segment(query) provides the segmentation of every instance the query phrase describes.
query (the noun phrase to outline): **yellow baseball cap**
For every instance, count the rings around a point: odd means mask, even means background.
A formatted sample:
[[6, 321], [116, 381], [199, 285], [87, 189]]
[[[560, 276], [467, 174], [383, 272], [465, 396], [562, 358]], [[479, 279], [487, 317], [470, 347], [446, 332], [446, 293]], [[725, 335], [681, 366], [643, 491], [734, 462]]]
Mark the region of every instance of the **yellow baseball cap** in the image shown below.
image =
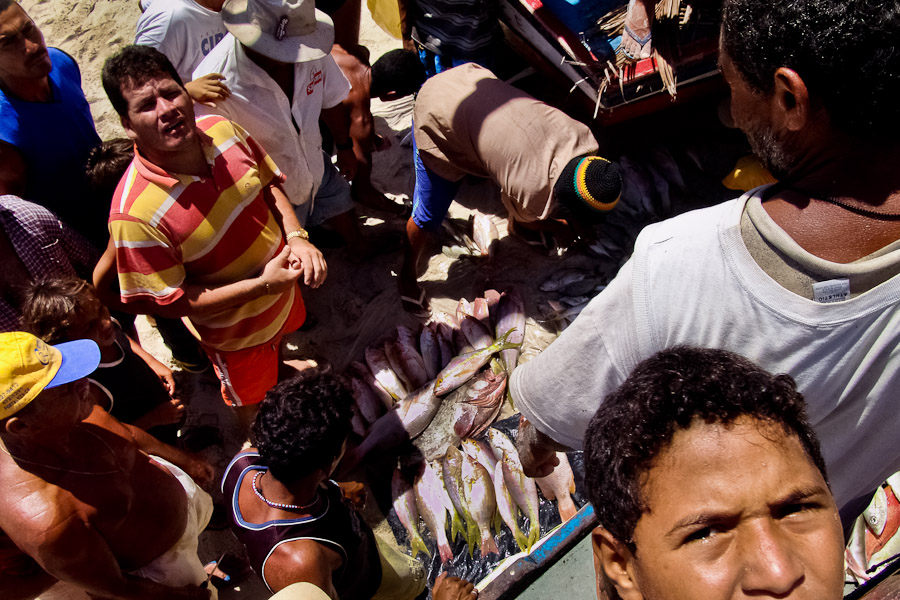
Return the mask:
[[94, 341], [85, 339], [62, 343], [52, 346], [30, 334], [22, 332], [0, 333], [0, 420], [12, 416], [26, 406], [44, 390], [78, 380], [92, 373], [99, 366], [100, 350]]

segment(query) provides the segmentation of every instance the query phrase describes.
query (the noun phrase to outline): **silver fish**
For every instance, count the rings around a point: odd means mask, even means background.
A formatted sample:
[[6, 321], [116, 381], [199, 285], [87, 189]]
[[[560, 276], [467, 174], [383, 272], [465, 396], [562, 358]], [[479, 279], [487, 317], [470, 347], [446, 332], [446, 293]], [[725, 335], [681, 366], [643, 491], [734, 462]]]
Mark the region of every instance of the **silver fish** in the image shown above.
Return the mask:
[[462, 533], [465, 537], [466, 530], [459, 513], [450, 496], [447, 485], [444, 480], [443, 467], [443, 462], [440, 460], [436, 460], [429, 463], [434, 471], [441, 485], [441, 496], [444, 507], [450, 515], [451, 530], [450, 539], [456, 541], [458, 534]]
[[383, 405], [369, 386], [357, 377], [350, 377], [352, 394], [360, 413], [368, 424], [372, 424], [381, 416], [384, 411]]
[[515, 540], [520, 550], [524, 552], [528, 546], [528, 542], [526, 537], [521, 530], [518, 524], [518, 509], [514, 499], [513, 499], [505, 482], [502, 463], [498, 461], [495, 465], [493, 473], [493, 477], [495, 494], [498, 510], [503, 521], [513, 534]]
[[437, 335], [437, 325], [434, 323], [429, 323], [423, 327], [419, 337], [419, 345], [426, 372], [428, 379], [435, 379], [440, 369], [444, 366], [441, 362], [441, 353]]
[[476, 440], [471, 438], [461, 440], [461, 448], [464, 453], [477, 461], [485, 467], [491, 475], [493, 480], [493, 475], [494, 469], [498, 461], [489, 445], [483, 441]]
[[430, 463], [426, 463], [423, 473], [415, 487], [417, 508], [425, 523], [436, 539], [440, 557], [442, 563], [449, 562], [452, 558], [452, 553], [446, 531], [447, 521], [447, 512], [443, 502], [443, 482], [439, 478]]
[[500, 431], [494, 428], [487, 429], [488, 441], [496, 459], [500, 461], [505, 451], [518, 461], [518, 452], [512, 440]]
[[499, 555], [499, 551], [491, 532], [491, 526], [497, 508], [492, 481], [486, 469], [480, 463], [468, 456], [464, 456], [462, 467], [462, 474], [466, 500], [470, 511], [478, 529], [481, 542], [480, 547], [482, 556], [492, 553]]
[[559, 463], [551, 474], [544, 477], [536, 478], [535, 480], [542, 493], [547, 500], [556, 500], [558, 509], [562, 522], [565, 522], [577, 514], [577, 509], [571, 497], [575, 492], [575, 482], [573, 473], [566, 454], [562, 452], [556, 452]]
[[488, 347], [493, 343], [494, 339], [489, 328], [476, 318], [467, 315], [462, 318], [460, 322], [460, 329], [473, 349], [480, 349]]
[[529, 517], [530, 527], [527, 539], [527, 552], [540, 538], [539, 503], [535, 481], [524, 474], [517, 454], [513, 457], [505, 451], [500, 461], [505, 482], [513, 499], [522, 511]]
[[349, 366], [352, 373], [363, 381], [369, 386], [386, 409], [390, 409], [394, 403], [394, 399], [390, 394], [374, 377], [368, 366], [358, 361], [352, 361]]
[[444, 323], [438, 323], [437, 328], [437, 334], [438, 344], [440, 348], [441, 362], [441, 369], [445, 367], [454, 358], [455, 354], [453, 346], [453, 329], [448, 325]]
[[546, 292], [557, 291], [569, 285], [595, 277], [591, 271], [574, 268], [565, 268], [556, 271], [539, 286], [539, 289]]
[[421, 434], [430, 423], [441, 404], [441, 398], [433, 393], [433, 382], [428, 382], [426, 385], [413, 392], [396, 404], [393, 408], [371, 425], [368, 435], [346, 460], [345, 469], [354, 466], [371, 451], [376, 448], [383, 449], [394, 447]]
[[[524, 340], [525, 330], [525, 319], [524, 304], [515, 289], [510, 288], [501, 294], [497, 306], [497, 321], [495, 332], [499, 336], [501, 331], [513, 331], [508, 338], [508, 342], [521, 344]], [[519, 348], [511, 348], [501, 351], [500, 356], [507, 373], [511, 374], [517, 364], [519, 353]]]
[[409, 534], [412, 557], [416, 557], [421, 551], [430, 557], [431, 555], [424, 541], [418, 531], [419, 514], [417, 510], [415, 496], [412, 485], [407, 482], [399, 470], [395, 470], [392, 477], [391, 490], [393, 501], [393, 506], [398, 518]]
[[456, 320], [457, 324], [462, 322], [465, 316], [470, 316], [474, 317], [474, 308], [470, 302], [464, 298], [461, 298], [458, 303], [456, 311]]
[[378, 348], [371, 347], [366, 349], [365, 354], [366, 361], [376, 381], [390, 394], [394, 401], [399, 400], [407, 396], [409, 392], [407, 387], [401, 382], [399, 377], [393, 370], [383, 350]]
[[400, 345], [395, 341], [389, 341], [384, 343], [383, 350], [384, 354], [388, 361], [392, 370], [406, 389], [414, 389], [418, 386], [414, 386], [406, 370], [406, 366], [401, 355]]
[[418, 351], [415, 337], [409, 329], [404, 327], [398, 327], [398, 339], [395, 345], [403, 369], [413, 388], [418, 388], [426, 381], [430, 379], [427, 373], [424, 360]]
[[463, 354], [453, 359], [439, 374], [435, 382], [435, 394], [443, 395], [455, 389], [473, 377], [490, 359], [493, 354], [503, 350], [520, 347], [521, 344], [506, 342], [512, 331], [510, 330], [500, 337], [489, 347]]
[[463, 454], [456, 447], [450, 447], [447, 452], [442, 462], [442, 468], [443, 478], [448, 494], [458, 513], [462, 517], [465, 527], [464, 537], [469, 548], [469, 554], [472, 555], [474, 546], [479, 537], [478, 528], [469, 510], [464, 488], [462, 474], [462, 467], [464, 460]]
[[499, 238], [499, 233], [492, 219], [487, 215], [476, 211], [473, 218], [473, 239], [479, 250], [481, 256], [488, 257], [493, 255], [495, 243]]

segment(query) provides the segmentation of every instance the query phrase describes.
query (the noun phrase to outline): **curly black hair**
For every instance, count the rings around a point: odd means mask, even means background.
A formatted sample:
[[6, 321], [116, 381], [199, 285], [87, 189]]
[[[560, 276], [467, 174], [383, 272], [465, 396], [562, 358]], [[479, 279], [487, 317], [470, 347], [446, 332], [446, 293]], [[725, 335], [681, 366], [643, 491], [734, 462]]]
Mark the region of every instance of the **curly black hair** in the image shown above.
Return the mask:
[[585, 436], [585, 486], [601, 525], [634, 552], [633, 532], [639, 519], [646, 508], [641, 496], [642, 477], [654, 460], [670, 443], [675, 432], [690, 428], [697, 420], [710, 424], [729, 424], [743, 416], [781, 426], [786, 434], [797, 437], [809, 457], [827, 480], [826, 469], [817, 438], [807, 420], [805, 402], [789, 375], [772, 375], [741, 356], [722, 350], [677, 346], [659, 353], [639, 364], [621, 386], [607, 397], [589, 424]]
[[379, 97], [390, 92], [395, 92], [400, 97], [416, 93], [426, 80], [426, 72], [416, 52], [402, 49], [395, 49], [386, 53], [371, 65], [371, 79], [370, 96]]
[[299, 376], [279, 383], [267, 392], [252, 428], [262, 465], [268, 466], [273, 476], [283, 483], [291, 484], [320, 468], [327, 468], [339, 454], [350, 432], [351, 405], [353, 401], [351, 393], [333, 374], [316, 369], [310, 369]]
[[123, 86], [141, 86], [148, 81], [154, 78], [171, 78], [184, 89], [184, 84], [176, 70], [167, 57], [156, 49], [148, 46], [136, 45], [128, 45], [105, 61], [102, 72], [102, 83], [105, 91], [113, 107], [120, 116], [127, 116], [128, 104], [122, 93]]
[[24, 289], [23, 306], [21, 321], [22, 329], [50, 344], [55, 344], [70, 341], [66, 330], [72, 325], [73, 319], [81, 318], [90, 300], [99, 301], [92, 285], [78, 276], [65, 276], [43, 278], [26, 285]]
[[725, 0], [723, 7], [723, 25], [722, 46], [750, 89], [766, 96], [774, 90], [774, 75], [778, 68], [787, 67], [797, 72], [808, 88], [811, 98], [821, 103], [835, 127], [860, 138], [875, 140], [893, 139], [900, 128], [900, 52], [896, 46], [900, 33], [900, 0]]

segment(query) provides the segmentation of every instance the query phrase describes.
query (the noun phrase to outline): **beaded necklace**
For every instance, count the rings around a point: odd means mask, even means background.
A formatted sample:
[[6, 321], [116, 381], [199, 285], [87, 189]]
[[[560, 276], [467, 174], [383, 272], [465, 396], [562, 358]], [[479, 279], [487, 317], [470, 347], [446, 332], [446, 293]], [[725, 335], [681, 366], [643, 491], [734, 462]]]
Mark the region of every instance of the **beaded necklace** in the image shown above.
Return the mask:
[[257, 471], [252, 480], [252, 488], [257, 497], [270, 507], [284, 510], [295, 511], [305, 510], [315, 505], [318, 500], [318, 491], [312, 502], [306, 505], [297, 505], [274, 502], [267, 499], [263, 494], [258, 485], [259, 477], [264, 474], [264, 471]]

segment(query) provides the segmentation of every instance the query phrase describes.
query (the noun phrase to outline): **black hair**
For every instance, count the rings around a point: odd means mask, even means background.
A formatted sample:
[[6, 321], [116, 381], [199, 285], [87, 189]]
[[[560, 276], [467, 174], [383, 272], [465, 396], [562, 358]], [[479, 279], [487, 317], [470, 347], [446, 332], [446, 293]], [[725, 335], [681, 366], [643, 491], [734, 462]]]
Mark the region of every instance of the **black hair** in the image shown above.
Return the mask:
[[900, 0], [726, 0], [723, 7], [723, 47], [743, 79], [754, 93], [769, 95], [774, 90], [774, 75], [778, 68], [787, 67], [797, 72], [807, 87], [812, 101], [821, 103], [836, 128], [864, 139], [893, 139], [900, 129], [900, 53], [896, 48], [900, 30]]
[[426, 71], [415, 51], [396, 49], [383, 54], [371, 67], [371, 78], [370, 97], [378, 97], [394, 91], [400, 97], [416, 93], [426, 80]]
[[10, 6], [14, 4], [18, 4], [18, 0], [0, 0], [0, 11], [3, 11], [10, 7]]
[[651, 468], [654, 460], [670, 443], [676, 431], [688, 429], [697, 422], [728, 425], [743, 416], [781, 427], [786, 434], [798, 438], [807, 455], [827, 480], [826, 469], [817, 438], [807, 419], [805, 402], [789, 375], [772, 375], [741, 356], [722, 350], [678, 346], [661, 352], [639, 364], [621, 386], [607, 397], [589, 424], [585, 436], [585, 487], [601, 525], [634, 553], [633, 533], [638, 520], [647, 508], [642, 498], [643, 475]]
[[269, 467], [272, 475], [282, 483], [290, 484], [321, 468], [327, 468], [339, 454], [349, 434], [352, 398], [351, 393], [333, 374], [316, 369], [309, 369], [300, 376], [279, 383], [267, 392], [252, 428], [257, 444], [261, 464]]
[[122, 93], [123, 86], [140, 86], [154, 78], [171, 78], [184, 89], [184, 85], [175, 68], [166, 56], [154, 48], [148, 46], [130, 45], [125, 47], [105, 61], [102, 72], [102, 83], [105, 91], [113, 107], [120, 116], [127, 115], [128, 105]]
[[50, 345], [70, 341], [66, 331], [72, 324], [72, 318], [77, 319], [91, 300], [97, 300], [96, 294], [92, 285], [78, 276], [47, 277], [28, 284], [24, 287], [23, 307], [21, 319], [23, 330], [34, 335]]
[[103, 142], [89, 152], [86, 168], [86, 176], [92, 192], [97, 199], [109, 203], [118, 184], [133, 159], [134, 153], [134, 142], [127, 138], [117, 138]]

